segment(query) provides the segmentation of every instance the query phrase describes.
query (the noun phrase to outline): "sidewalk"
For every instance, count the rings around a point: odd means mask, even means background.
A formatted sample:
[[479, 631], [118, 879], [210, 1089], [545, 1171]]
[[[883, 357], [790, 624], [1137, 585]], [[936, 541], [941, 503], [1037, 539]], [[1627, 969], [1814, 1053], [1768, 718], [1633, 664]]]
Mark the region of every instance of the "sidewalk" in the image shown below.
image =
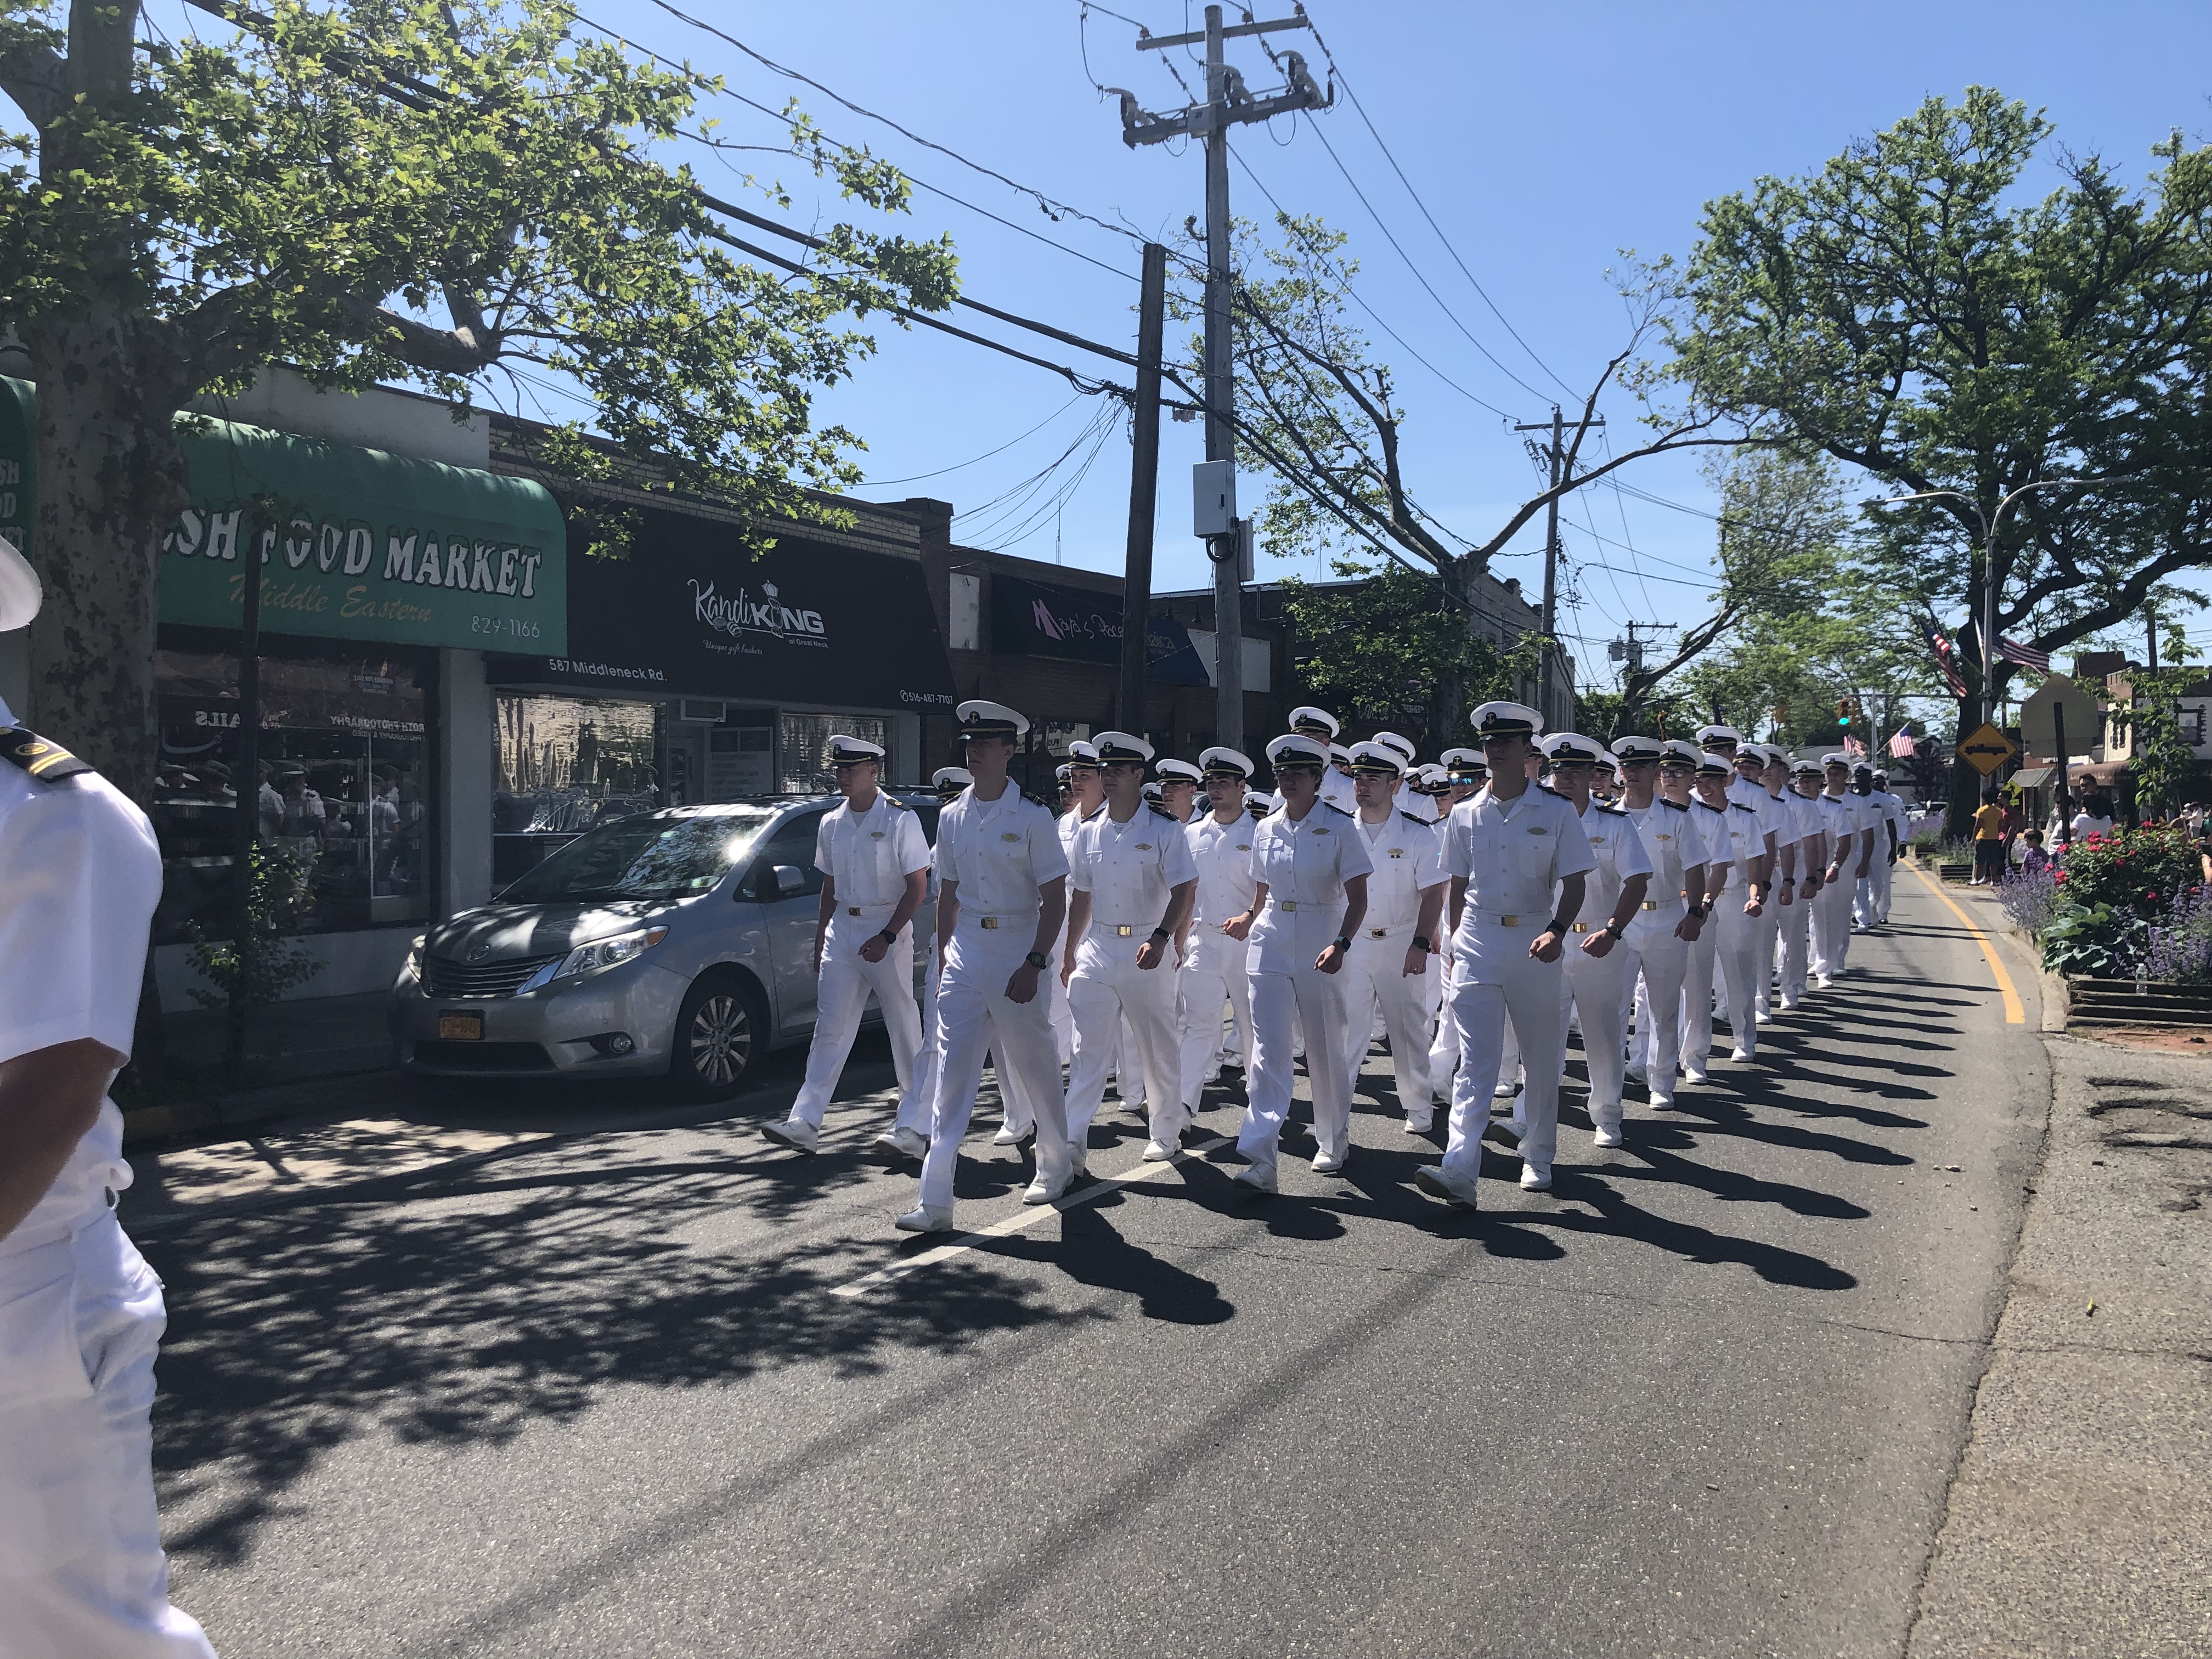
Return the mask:
[[329, 1110], [337, 1106], [370, 1100], [398, 1085], [392, 1044], [386, 1028], [387, 994], [282, 1001], [255, 1012], [248, 1027], [246, 1084], [233, 1090], [220, 1084], [227, 1033], [225, 1012], [194, 1007], [167, 1010], [161, 1021], [172, 1079], [153, 1103], [125, 1103], [126, 1144], [132, 1147]]
[[[2212, 1052], [2150, 1048], [2045, 1031], [2054, 1090], [2042, 1166], [2034, 1181], [2008, 1291], [1908, 1649], [1911, 1659], [2200, 1658], [2212, 1650]], [[2006, 951], [2017, 975], [2038, 972], [2029, 946], [2007, 932], [1995, 896], [1952, 884], [1945, 890]]]

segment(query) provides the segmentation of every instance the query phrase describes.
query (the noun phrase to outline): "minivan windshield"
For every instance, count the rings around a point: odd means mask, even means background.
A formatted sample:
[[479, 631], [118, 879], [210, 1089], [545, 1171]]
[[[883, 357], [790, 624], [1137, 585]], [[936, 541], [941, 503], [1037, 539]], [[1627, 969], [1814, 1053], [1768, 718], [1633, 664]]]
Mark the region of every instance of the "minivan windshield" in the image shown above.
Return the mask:
[[677, 808], [627, 817], [593, 829], [549, 856], [506, 888], [500, 896], [501, 903], [674, 899], [708, 891], [742, 858], [775, 812], [771, 807], [729, 807], [714, 809]]

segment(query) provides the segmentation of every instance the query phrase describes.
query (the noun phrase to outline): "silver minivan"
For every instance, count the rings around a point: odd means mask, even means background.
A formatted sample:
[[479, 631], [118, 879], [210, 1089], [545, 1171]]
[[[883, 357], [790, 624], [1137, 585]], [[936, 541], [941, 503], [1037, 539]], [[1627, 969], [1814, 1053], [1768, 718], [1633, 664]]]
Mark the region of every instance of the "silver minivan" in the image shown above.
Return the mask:
[[[816, 1019], [812, 943], [823, 878], [813, 864], [818, 824], [838, 797], [758, 797], [731, 803], [661, 809], [604, 823], [548, 855], [489, 903], [445, 920], [416, 940], [393, 988], [391, 1020], [403, 1067], [435, 1076], [665, 1076], [681, 1094], [710, 1099], [734, 1093], [766, 1051], [808, 1039]], [[895, 791], [892, 796], [915, 811], [933, 846], [939, 804], [932, 793]], [[933, 915], [933, 899], [914, 921], [917, 985]]]

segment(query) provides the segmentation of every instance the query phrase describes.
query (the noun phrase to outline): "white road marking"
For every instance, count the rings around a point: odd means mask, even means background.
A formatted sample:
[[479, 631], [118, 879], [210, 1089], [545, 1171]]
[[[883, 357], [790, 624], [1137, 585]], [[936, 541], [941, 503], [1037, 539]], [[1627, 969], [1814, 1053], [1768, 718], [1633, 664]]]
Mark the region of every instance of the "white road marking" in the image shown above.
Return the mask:
[[1232, 1143], [1232, 1137], [1216, 1134], [1206, 1141], [1182, 1148], [1173, 1159], [1141, 1163], [1119, 1174], [1095, 1179], [1050, 1205], [1027, 1206], [978, 1231], [959, 1234], [947, 1242], [832, 1288], [830, 1295], [848, 1298], [860, 1297], [926, 1267], [933, 1267], [974, 1249], [988, 1241], [1024, 1231], [1066, 1210], [1088, 1205], [1126, 1186]]

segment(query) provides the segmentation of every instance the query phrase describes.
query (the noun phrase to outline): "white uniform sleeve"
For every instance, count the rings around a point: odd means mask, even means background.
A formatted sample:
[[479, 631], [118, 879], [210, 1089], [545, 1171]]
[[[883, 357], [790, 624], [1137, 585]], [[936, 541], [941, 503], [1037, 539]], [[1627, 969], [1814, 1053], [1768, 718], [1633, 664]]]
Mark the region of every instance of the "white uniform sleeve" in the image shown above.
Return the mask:
[[1581, 830], [1579, 817], [1571, 805], [1562, 800], [1552, 818], [1555, 841], [1553, 876], [1556, 880], [1595, 869], [1598, 861], [1589, 848], [1587, 836]]
[[1472, 817], [1462, 818], [1455, 807], [1443, 822], [1439, 860], [1443, 872], [1447, 878], [1468, 879], [1472, 874]]
[[835, 879], [836, 872], [833, 860], [834, 833], [831, 825], [836, 813], [833, 811], [823, 815], [817, 822], [817, 848], [814, 860], [815, 868]]
[[1624, 815], [1616, 819], [1621, 831], [1616, 839], [1615, 867], [1617, 874], [1625, 878], [1640, 874], [1648, 875], [1653, 872], [1654, 866], [1638, 829], [1632, 819]]
[[1069, 873], [1069, 865], [1060, 840], [1057, 823], [1049, 812], [1040, 807], [1029, 813], [1029, 839], [1032, 875], [1040, 888]]
[[[1092, 843], [1096, 839], [1091, 823], [1086, 822], [1077, 829], [1071, 841], [1065, 844], [1067, 864], [1068, 885], [1072, 892], [1090, 892], [1093, 890], [1091, 879]], [[1040, 884], [1050, 878], [1039, 876]]]
[[1249, 879], [1256, 884], [1266, 883], [1268, 879], [1264, 866], [1264, 854], [1272, 834], [1263, 820], [1255, 825], [1249, 851], [1245, 860], [1246, 872]]
[[930, 850], [917, 813], [908, 811], [899, 814], [896, 850], [898, 855], [898, 871], [907, 875], [929, 868], [931, 862]]
[[1432, 823], [1426, 836], [1421, 838], [1421, 849], [1417, 857], [1415, 874], [1415, 887], [1422, 890], [1438, 884], [1446, 879], [1446, 873], [1443, 866], [1443, 836], [1442, 826]]
[[958, 883], [961, 879], [957, 844], [958, 838], [958, 815], [956, 808], [940, 816], [938, 840], [934, 848], [933, 862], [940, 883]]
[[1346, 881], [1370, 873], [1375, 866], [1364, 837], [1356, 828], [1356, 823], [1348, 823], [1338, 836], [1337, 872], [1340, 881]]
[[1168, 833], [1162, 842], [1160, 866], [1163, 878], [1170, 888], [1197, 878], [1197, 867], [1192, 854], [1187, 828], [1171, 825], [1171, 829], [1184, 829], [1184, 833]]
[[0, 1000], [0, 1062], [67, 1042], [91, 1039], [123, 1055], [130, 1054], [152, 917], [162, 886], [161, 857], [151, 826], [137, 807], [102, 780], [82, 775], [64, 784], [36, 786], [34, 794], [0, 818], [0, 959], [15, 968], [8, 996]]

